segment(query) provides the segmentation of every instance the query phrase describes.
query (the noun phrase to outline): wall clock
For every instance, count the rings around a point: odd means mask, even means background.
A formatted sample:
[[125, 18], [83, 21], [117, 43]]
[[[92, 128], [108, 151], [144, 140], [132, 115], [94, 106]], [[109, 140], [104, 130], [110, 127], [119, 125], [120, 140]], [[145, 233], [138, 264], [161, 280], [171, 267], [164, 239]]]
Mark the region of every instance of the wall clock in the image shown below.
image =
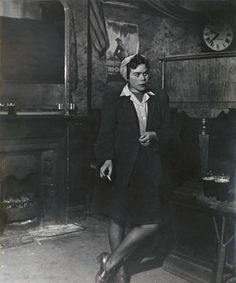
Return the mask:
[[203, 38], [204, 42], [209, 49], [213, 51], [221, 51], [225, 50], [230, 47], [232, 43], [234, 34], [233, 33], [233, 29], [231, 25], [231, 24], [222, 21], [220, 22], [210, 22], [206, 24], [203, 30]]

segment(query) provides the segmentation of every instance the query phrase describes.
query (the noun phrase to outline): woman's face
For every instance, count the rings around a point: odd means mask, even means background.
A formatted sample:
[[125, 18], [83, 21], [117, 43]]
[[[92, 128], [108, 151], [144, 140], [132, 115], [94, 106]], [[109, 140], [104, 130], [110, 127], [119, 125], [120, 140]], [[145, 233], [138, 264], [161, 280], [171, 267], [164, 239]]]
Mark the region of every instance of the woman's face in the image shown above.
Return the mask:
[[145, 64], [140, 64], [134, 69], [130, 69], [129, 80], [128, 78], [130, 89], [131, 91], [138, 92], [143, 92], [145, 91], [147, 87], [148, 77], [148, 70]]

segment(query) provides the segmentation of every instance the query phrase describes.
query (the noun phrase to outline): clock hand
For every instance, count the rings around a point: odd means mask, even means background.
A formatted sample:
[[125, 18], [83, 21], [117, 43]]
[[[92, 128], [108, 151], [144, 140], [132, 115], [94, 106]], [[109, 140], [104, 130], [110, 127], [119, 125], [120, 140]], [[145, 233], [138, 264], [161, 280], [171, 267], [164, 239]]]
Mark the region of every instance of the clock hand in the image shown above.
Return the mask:
[[211, 43], [221, 34], [219, 33], [215, 33], [216, 35], [211, 39], [209, 43]]
[[219, 33], [213, 30], [210, 30], [210, 32], [215, 34], [215, 35]]

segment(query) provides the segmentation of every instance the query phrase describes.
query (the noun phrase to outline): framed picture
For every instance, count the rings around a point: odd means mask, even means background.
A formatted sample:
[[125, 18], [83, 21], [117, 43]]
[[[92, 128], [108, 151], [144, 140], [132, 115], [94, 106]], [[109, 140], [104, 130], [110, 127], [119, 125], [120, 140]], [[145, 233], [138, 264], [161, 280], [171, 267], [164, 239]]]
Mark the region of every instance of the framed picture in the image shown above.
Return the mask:
[[107, 77], [107, 81], [122, 81], [122, 78], [119, 72], [120, 62], [126, 57], [132, 54], [136, 54], [138, 52], [139, 46], [138, 25], [135, 24], [106, 20], [107, 29], [110, 45], [106, 53]]

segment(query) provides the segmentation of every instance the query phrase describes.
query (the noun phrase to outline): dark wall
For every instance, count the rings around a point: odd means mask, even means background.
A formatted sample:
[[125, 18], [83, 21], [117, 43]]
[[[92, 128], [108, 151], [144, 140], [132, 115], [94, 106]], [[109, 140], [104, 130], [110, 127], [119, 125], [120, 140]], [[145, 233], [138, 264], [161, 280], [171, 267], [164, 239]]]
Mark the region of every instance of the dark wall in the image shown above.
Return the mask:
[[[153, 88], [160, 87], [161, 83], [161, 64], [159, 59], [167, 55], [197, 53], [201, 51], [201, 33], [202, 25], [198, 23], [187, 23], [179, 22], [173, 19], [158, 15], [158, 14], [148, 11], [112, 5], [104, 5], [104, 10], [106, 19], [121, 22], [133, 23], [138, 25], [139, 31], [139, 52], [145, 55], [150, 59], [151, 65], [150, 83]], [[112, 91], [118, 91], [122, 87], [123, 83], [115, 83], [107, 82], [105, 65], [106, 63], [105, 58], [100, 59], [94, 52], [93, 59], [93, 69], [92, 92], [92, 100], [93, 108], [101, 108], [102, 96], [105, 89]]]

